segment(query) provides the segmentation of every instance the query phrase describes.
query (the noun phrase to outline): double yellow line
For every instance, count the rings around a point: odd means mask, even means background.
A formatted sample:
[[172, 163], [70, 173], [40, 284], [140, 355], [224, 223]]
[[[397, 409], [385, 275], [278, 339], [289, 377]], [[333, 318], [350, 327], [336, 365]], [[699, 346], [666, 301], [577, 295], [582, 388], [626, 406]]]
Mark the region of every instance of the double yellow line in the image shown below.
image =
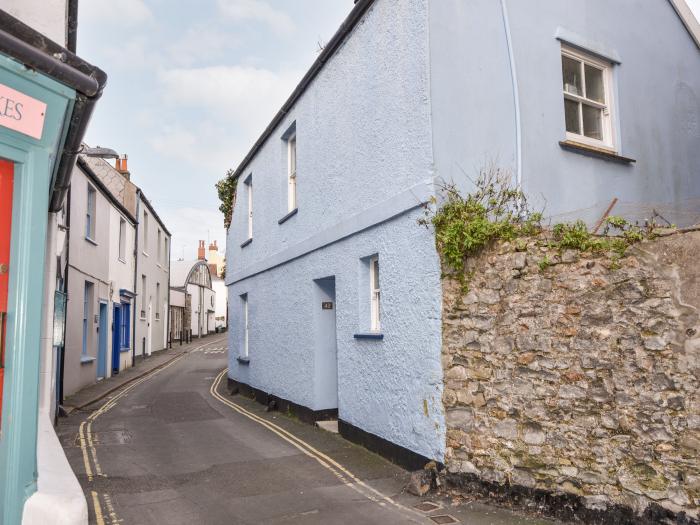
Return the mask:
[[369, 500], [378, 504], [383, 507], [392, 507], [400, 512], [408, 521], [416, 523], [425, 523], [425, 517], [417, 511], [399, 503], [364, 482], [345, 467], [296, 436], [279, 426], [249, 411], [219, 394], [218, 389], [228, 369], [224, 369], [216, 378], [212, 384], [210, 391], [212, 396], [238, 413], [263, 426], [317, 462], [332, 473], [345, 485], [351, 488]]
[[[142, 377], [132, 382], [117, 394], [112, 397], [89, 415], [85, 421], [81, 422], [79, 429], [79, 439], [85, 471], [89, 482], [93, 481], [96, 476], [107, 477], [103, 472], [97, 456], [94, 437], [92, 431], [92, 424], [97, 418], [110, 410], [124, 397], [135, 388], [164, 370], [174, 365], [190, 353], [201, 349], [211, 344], [220, 343], [216, 340], [202, 345], [184, 353], [163, 365], [150, 371]], [[91, 491], [92, 501], [97, 524], [104, 525], [105, 519], [100, 500], [100, 495], [95, 491]], [[110, 523], [118, 523], [122, 521], [117, 516], [112, 506], [111, 501], [107, 501], [109, 509]], [[104, 497], [109, 498], [105, 493]]]

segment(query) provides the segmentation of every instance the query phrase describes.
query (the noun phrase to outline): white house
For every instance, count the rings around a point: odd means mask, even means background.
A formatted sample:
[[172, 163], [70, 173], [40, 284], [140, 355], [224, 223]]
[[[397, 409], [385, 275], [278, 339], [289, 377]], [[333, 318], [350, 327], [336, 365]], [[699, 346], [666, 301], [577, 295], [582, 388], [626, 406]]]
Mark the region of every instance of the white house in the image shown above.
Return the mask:
[[[215, 317], [216, 307], [216, 293], [212, 287], [212, 278], [209, 266], [204, 258], [193, 261], [171, 261], [171, 296], [175, 297], [179, 293], [184, 293], [189, 297], [190, 307], [190, 320], [185, 317], [184, 324], [190, 331], [191, 337], [203, 337], [215, 331], [216, 327]], [[178, 301], [183, 302], [180, 297]]]
[[110, 376], [131, 365], [131, 310], [134, 302], [133, 279], [135, 265], [134, 244], [136, 230], [134, 217], [111, 193], [93, 171], [85, 158], [79, 157], [73, 176], [68, 207], [69, 247], [67, 257], [68, 272], [66, 277], [68, 293], [63, 393], [68, 396], [83, 387]]

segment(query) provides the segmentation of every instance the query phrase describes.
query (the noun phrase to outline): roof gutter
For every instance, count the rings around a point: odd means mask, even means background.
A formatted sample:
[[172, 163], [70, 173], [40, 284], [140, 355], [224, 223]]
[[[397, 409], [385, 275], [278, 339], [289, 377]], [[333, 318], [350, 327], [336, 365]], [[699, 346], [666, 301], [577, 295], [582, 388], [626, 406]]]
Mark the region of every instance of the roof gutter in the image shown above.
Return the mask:
[[356, 0], [355, 5], [334, 35], [324, 48], [292, 93], [258, 139], [231, 176], [238, 179], [250, 162], [304, 92], [319, 73], [326, 63], [340, 47], [346, 38], [352, 31], [361, 18], [376, 0]]
[[107, 75], [103, 71], [79, 58], [75, 54], [52, 41], [7, 13], [0, 10], [0, 52], [22, 63], [27, 67], [45, 74], [75, 90], [77, 95], [69, 123], [65, 141], [53, 182], [53, 190], [49, 205], [49, 212], [59, 211], [62, 207], [70, 181], [70, 177], [88, 124], [96, 103], [101, 96], [107, 80]]

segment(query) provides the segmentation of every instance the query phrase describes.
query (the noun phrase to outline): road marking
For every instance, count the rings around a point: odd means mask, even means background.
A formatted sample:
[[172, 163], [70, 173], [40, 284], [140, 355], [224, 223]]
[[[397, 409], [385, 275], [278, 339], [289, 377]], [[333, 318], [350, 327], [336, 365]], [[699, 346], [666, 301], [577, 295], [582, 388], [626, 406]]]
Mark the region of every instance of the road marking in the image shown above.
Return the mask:
[[[404, 506], [364, 482], [343, 466], [301, 439], [279, 426], [250, 412], [241, 406], [225, 398], [218, 393], [218, 388], [228, 369], [224, 369], [217, 377], [210, 387], [210, 392], [212, 396], [237, 412], [262, 425], [292, 445], [306, 455], [314, 459], [325, 468], [331, 472], [347, 486], [351, 488], [366, 498], [383, 506], [389, 504], [406, 514], [409, 520], [419, 523], [425, 523], [425, 517], [415, 510]], [[414, 520], [414, 516], [420, 518]]]
[[92, 496], [93, 504], [97, 525], [104, 525], [105, 523], [102, 513], [101, 505], [99, 499], [98, 493], [95, 491], [91, 491]]
[[[100, 416], [112, 409], [117, 403], [121, 399], [137, 386], [150, 379], [162, 371], [174, 365], [192, 352], [198, 351], [211, 344], [219, 343], [221, 341], [212, 341], [182, 354], [166, 364], [150, 371], [142, 377], [129, 384], [88, 416], [86, 420], [81, 422], [79, 429], [79, 438], [85, 470], [89, 482], [93, 482], [95, 474], [103, 477], [107, 477], [103, 472], [98, 460], [92, 433], [92, 423]], [[104, 525], [105, 523], [97, 491], [92, 491], [92, 502], [98, 525]], [[112, 523], [118, 523], [123, 522], [117, 516], [110, 499], [110, 518]], [[95, 467], [94, 472], [90, 462], [91, 455]]]

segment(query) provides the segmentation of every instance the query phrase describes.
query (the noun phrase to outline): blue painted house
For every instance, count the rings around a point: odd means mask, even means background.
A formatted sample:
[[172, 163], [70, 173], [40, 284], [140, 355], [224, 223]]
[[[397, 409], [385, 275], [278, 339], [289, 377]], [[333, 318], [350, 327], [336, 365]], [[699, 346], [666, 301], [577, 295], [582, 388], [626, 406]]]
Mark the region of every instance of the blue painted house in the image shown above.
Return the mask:
[[451, 181], [467, 192], [477, 170], [492, 161], [511, 171], [525, 192], [546, 203], [547, 216], [595, 221], [617, 198], [615, 213], [634, 218], [648, 216], [653, 208], [673, 223], [684, 224], [700, 222], [700, 28], [683, 0], [546, 0], [535, 3], [510, 0], [359, 0], [339, 30], [234, 173], [238, 183], [227, 247], [230, 316], [229, 377], [231, 388], [292, 409], [308, 420], [338, 416], [341, 434], [415, 468], [428, 459], [444, 460], [445, 422], [442, 400], [440, 259], [432, 232], [417, 225], [422, 205], [435, 195], [438, 181]]

